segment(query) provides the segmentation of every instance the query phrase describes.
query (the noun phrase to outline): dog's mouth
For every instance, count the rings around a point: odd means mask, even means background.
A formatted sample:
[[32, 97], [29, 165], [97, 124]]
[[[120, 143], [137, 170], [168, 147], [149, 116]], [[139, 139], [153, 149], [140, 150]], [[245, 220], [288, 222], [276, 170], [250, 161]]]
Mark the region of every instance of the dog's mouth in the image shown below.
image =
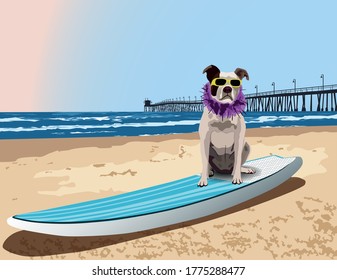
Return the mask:
[[221, 99], [218, 100], [222, 101], [229, 100], [229, 101], [233, 101], [233, 100], [232, 96], [231, 96], [227, 94], [225, 95], [219, 98]]

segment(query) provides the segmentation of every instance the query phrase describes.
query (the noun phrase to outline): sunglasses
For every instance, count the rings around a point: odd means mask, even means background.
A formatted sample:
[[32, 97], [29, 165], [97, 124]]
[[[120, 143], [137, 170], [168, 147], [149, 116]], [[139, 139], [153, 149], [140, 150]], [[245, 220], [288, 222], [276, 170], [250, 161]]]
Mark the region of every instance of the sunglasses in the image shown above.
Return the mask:
[[233, 87], [236, 88], [241, 86], [241, 80], [239, 79], [230, 79], [220, 78], [216, 78], [212, 80], [211, 85], [214, 86], [223, 86], [227, 84], [229, 84]]

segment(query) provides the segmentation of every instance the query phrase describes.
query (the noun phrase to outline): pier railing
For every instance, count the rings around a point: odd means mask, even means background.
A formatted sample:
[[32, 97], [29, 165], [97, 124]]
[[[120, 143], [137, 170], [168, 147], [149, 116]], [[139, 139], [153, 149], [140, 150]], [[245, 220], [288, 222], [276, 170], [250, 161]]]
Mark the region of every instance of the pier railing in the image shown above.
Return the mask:
[[294, 94], [305, 93], [309, 94], [313, 92], [323, 92], [333, 90], [337, 90], [337, 84], [332, 84], [334, 85], [315, 86], [307, 87], [296, 88], [286, 89], [271, 91], [259, 92], [255, 93], [245, 94], [245, 97], [248, 98], [260, 96], [264, 96], [280, 94]]
[[153, 104], [150, 100], [146, 99], [144, 103], [144, 111], [147, 112], [201, 112], [203, 109], [203, 105], [202, 100], [196, 100], [198, 99], [192, 100], [176, 100], [170, 99], [172, 100], [167, 100], [156, 103]]

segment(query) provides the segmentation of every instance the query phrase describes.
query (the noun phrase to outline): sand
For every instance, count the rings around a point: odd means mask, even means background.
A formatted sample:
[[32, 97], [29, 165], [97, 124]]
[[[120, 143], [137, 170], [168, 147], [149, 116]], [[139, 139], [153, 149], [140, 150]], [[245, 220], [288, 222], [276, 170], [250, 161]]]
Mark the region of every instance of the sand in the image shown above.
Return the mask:
[[246, 137], [251, 146], [250, 159], [275, 154], [282, 156], [302, 156], [304, 164], [293, 177], [271, 192], [232, 208], [205, 218], [168, 227], [131, 234], [114, 236], [77, 238], [73, 237], [60, 237], [20, 231], [7, 225], [6, 219], [15, 214], [109, 196], [181, 178], [200, 172], [201, 168], [199, 139], [197, 133], [157, 136], [101, 138], [21, 140], [0, 140], [0, 164], [1, 206], [0, 259], [174, 259], [256, 259], [260, 260], [279, 259], [337, 259], [337, 185], [335, 180], [337, 127], [298, 127], [296, 128], [276, 128], [248, 129]]

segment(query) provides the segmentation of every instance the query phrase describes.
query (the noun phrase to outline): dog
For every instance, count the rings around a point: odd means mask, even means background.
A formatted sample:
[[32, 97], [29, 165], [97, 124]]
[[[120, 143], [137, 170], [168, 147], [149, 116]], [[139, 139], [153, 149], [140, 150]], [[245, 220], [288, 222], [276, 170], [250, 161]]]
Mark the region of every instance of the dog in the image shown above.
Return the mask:
[[205, 85], [204, 90], [203, 102], [205, 107], [201, 119], [199, 129], [202, 165], [202, 171], [200, 180], [198, 186], [202, 187], [207, 186], [209, 177], [213, 176], [215, 172], [225, 174], [229, 174], [233, 175], [232, 184], [242, 184], [241, 173], [256, 173], [252, 168], [241, 167], [246, 161], [250, 152], [250, 146], [245, 140], [246, 125], [242, 113], [246, 105], [246, 101], [242, 92], [242, 78], [249, 80], [248, 72], [244, 69], [238, 68], [233, 72], [220, 72], [219, 68], [213, 65], [210, 65], [203, 70], [206, 75], [209, 82]]

